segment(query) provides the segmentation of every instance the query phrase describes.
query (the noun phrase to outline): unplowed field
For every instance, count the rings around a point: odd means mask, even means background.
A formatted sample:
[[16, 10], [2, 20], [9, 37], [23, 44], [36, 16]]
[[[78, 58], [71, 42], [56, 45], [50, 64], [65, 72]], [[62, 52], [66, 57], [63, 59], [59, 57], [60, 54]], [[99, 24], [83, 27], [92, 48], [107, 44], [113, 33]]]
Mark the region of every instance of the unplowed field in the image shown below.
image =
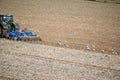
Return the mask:
[[3, 46], [0, 46], [0, 80], [120, 80], [120, 56], [118, 55], [113, 55], [100, 53], [96, 53], [92, 52], [65, 48], [60, 48], [49, 46], [42, 45], [36, 44], [31, 44], [23, 42], [17, 42], [6, 40], [0, 40], [0, 44]]

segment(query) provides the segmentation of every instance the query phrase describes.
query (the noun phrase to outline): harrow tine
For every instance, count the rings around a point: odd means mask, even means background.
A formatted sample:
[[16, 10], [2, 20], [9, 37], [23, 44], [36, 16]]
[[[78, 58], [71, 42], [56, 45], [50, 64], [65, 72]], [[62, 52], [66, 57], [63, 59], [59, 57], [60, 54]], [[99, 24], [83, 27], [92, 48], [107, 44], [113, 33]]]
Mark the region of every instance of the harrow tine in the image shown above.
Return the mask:
[[23, 37], [20, 39], [18, 40], [25, 41], [41, 41], [43, 40], [39, 37], [35, 36], [26, 36], [28, 37]]

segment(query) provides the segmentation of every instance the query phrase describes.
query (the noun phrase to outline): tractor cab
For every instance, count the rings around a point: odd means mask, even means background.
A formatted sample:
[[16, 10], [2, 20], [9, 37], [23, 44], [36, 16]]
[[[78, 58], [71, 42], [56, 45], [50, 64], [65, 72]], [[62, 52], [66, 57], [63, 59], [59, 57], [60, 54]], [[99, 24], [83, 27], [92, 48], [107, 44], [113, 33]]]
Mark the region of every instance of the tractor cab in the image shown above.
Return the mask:
[[6, 23], [12, 23], [13, 21], [13, 16], [11, 15], [0, 15], [0, 19], [1, 23], [2, 21]]
[[1, 14], [0, 17], [0, 37], [5, 37], [8, 32], [18, 31], [19, 29], [19, 25], [17, 23], [13, 22], [13, 15], [3, 14]]

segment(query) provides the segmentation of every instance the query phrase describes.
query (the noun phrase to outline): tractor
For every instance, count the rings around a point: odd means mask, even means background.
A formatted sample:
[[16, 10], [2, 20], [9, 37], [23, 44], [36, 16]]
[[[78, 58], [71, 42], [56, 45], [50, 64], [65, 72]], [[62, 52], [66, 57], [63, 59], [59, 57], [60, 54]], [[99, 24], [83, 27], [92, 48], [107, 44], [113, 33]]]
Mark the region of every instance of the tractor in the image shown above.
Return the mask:
[[35, 33], [31, 31], [22, 30], [21, 32], [19, 29], [19, 25], [13, 21], [13, 15], [5, 14], [1, 15], [0, 16], [0, 38], [6, 38], [14, 40], [41, 40], [41, 38]]

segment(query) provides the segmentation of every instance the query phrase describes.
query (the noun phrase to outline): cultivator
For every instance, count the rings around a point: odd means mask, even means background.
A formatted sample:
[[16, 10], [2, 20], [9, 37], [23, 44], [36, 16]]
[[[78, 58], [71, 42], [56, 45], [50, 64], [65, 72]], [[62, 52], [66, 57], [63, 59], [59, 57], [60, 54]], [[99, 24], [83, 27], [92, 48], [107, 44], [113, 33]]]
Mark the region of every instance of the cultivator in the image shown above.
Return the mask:
[[30, 40], [40, 40], [41, 42], [41, 38], [35, 33], [31, 31], [25, 30], [20, 31], [19, 29], [19, 25], [13, 22], [13, 16], [11, 15], [0, 15], [0, 38], [5, 38], [15, 40], [25, 41]]

